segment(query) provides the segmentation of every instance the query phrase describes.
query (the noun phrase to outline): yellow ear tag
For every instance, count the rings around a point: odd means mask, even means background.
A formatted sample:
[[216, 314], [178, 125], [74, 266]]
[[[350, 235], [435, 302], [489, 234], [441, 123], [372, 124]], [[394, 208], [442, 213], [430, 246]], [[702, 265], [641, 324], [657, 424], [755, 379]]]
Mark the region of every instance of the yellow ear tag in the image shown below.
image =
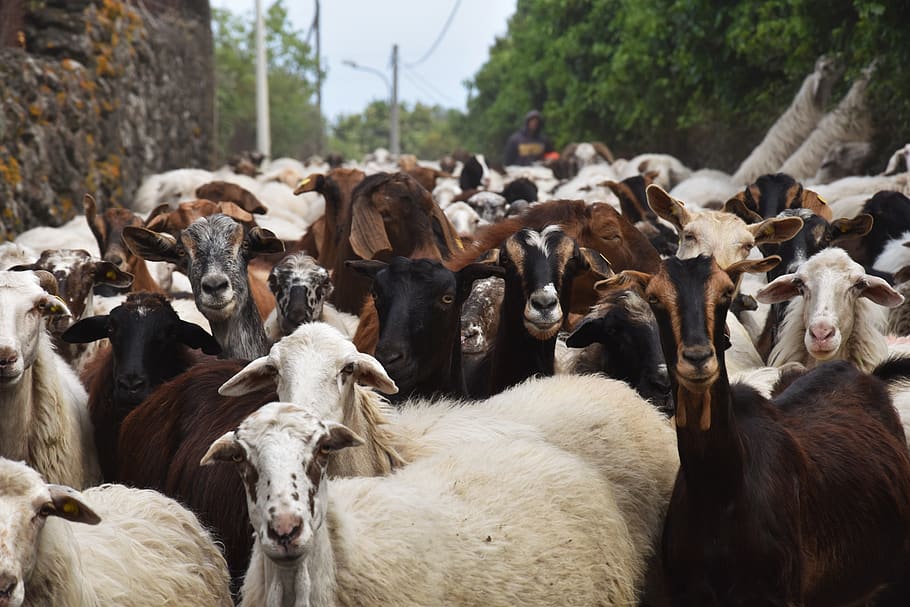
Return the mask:
[[116, 278], [116, 274], [112, 269], [105, 274], [105, 277], [109, 280], [115, 280]]
[[67, 501], [63, 506], [63, 512], [70, 515], [75, 515], [79, 513], [79, 508], [76, 503], [71, 501]]
[[455, 238], [455, 242], [459, 248], [463, 250], [464, 248], [460, 238], [456, 236]]
[[772, 226], [768, 225], [763, 231], [763, 232], [766, 237], [770, 237], [774, 236], [775, 232], [775, 230]]
[[672, 206], [670, 209], [671, 214], [675, 216], [679, 215], [680, 213], [680, 208], [677, 206]]
[[821, 196], [817, 194], [816, 193], [817, 198], [821, 203], [826, 204], [827, 204], [827, 201]]
[[309, 183], [310, 179], [308, 178], [304, 178], [298, 183], [296, 187], [299, 188]]

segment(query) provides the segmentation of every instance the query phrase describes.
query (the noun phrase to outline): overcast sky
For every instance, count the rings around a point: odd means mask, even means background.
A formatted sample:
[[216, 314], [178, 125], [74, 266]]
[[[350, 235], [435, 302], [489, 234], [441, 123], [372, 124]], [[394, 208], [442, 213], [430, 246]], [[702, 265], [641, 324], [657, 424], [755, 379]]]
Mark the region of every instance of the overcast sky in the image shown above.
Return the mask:
[[[360, 113], [373, 99], [388, 99], [389, 89], [379, 76], [345, 66], [341, 61], [348, 60], [382, 71], [391, 80], [390, 60], [392, 44], [398, 42], [401, 67], [399, 71], [399, 100], [410, 105], [417, 102], [464, 109], [468, 93], [462, 83], [473, 76], [487, 59], [490, 46], [507, 31], [507, 21], [515, 9], [516, 0], [462, 0], [444, 37], [432, 55], [418, 66], [403, 67], [420, 59], [429, 49], [440, 33], [457, 0], [322, 0], [321, 7], [323, 64], [328, 73], [323, 85], [323, 112], [330, 121], [340, 114]], [[288, 0], [285, 4], [295, 29], [308, 31], [314, 15], [315, 1]], [[212, 7], [231, 9], [234, 13], [253, 15], [256, 0], [212, 0]], [[263, 0], [264, 8], [271, 4], [270, 0]]]

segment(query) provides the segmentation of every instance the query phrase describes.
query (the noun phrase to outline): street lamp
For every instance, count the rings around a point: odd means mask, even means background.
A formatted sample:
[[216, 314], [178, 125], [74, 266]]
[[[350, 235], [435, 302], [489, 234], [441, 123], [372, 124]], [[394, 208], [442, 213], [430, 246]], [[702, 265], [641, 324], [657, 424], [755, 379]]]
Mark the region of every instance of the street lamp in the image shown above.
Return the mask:
[[387, 76], [380, 70], [366, 66], [363, 66], [351, 60], [343, 60], [342, 64], [355, 69], [371, 73], [380, 77], [386, 85], [389, 90], [390, 96], [390, 151], [393, 156], [398, 156], [400, 153], [399, 136], [399, 119], [397, 93], [397, 63], [398, 49], [397, 44], [393, 46], [393, 53], [392, 57], [393, 65], [393, 80], [391, 83]]

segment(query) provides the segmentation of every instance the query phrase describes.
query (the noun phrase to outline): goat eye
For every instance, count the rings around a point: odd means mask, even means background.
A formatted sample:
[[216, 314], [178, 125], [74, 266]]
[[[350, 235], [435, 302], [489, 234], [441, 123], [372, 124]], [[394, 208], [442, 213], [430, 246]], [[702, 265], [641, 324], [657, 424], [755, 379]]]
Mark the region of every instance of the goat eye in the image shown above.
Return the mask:
[[440, 299], [440, 301], [444, 304], [450, 304], [454, 302], [454, 296], [450, 294], [444, 294]]
[[647, 300], [649, 304], [654, 305], [659, 303], [659, 299], [656, 295], [650, 294], [652, 295], [648, 295]]
[[42, 505], [38, 512], [38, 516], [44, 518], [48, 517], [54, 513], [54, 506], [51, 502]]
[[854, 288], [858, 290], [860, 290], [864, 289], [868, 287], [868, 282], [864, 279], [860, 279], [854, 284]]
[[241, 452], [236, 452], [238, 453], [234, 453], [231, 457], [232, 461], [236, 463], [242, 463], [245, 459], [245, 455]]
[[349, 364], [345, 365], [341, 371], [341, 373], [346, 374], [352, 374], [354, 371], [354, 363], [347, 363]]

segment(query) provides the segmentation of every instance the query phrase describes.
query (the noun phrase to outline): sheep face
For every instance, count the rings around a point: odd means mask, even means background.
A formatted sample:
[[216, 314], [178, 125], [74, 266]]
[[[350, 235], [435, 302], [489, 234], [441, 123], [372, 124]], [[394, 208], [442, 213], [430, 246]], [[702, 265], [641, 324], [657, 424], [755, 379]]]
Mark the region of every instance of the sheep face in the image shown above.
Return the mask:
[[859, 298], [866, 298], [878, 304], [889, 307], [898, 306], [904, 298], [881, 278], [866, 274], [863, 267], [852, 260], [846, 252], [838, 248], [829, 248], [818, 253], [803, 264], [796, 272], [779, 277], [757, 293], [757, 299], [764, 303], [774, 303], [802, 296], [802, 321], [805, 327], [804, 343], [811, 356], [820, 361], [838, 358], [842, 346], [853, 333], [858, 305], [864, 305]]
[[71, 317], [69, 311], [63, 302], [43, 289], [42, 285], [54, 290], [55, 282], [52, 276], [45, 272], [38, 274], [30, 272], [4, 271], [0, 273], [0, 389], [18, 383], [26, 370], [31, 367], [37, 356], [40, 339], [45, 330], [43, 319]]
[[213, 443], [201, 461], [202, 465], [217, 462], [230, 462], [237, 467], [245, 486], [250, 520], [262, 552], [271, 560], [283, 563], [293, 562], [311, 551], [314, 537], [324, 525], [327, 511], [326, 474], [330, 453], [344, 448], [361, 444], [362, 440], [345, 426], [329, 421], [321, 421], [312, 410], [295, 404], [275, 402], [264, 406], [244, 420], [236, 430], [227, 433]]
[[0, 534], [0, 607], [18, 607], [26, 603], [26, 586], [38, 560], [42, 533], [49, 516], [56, 516], [75, 522], [95, 524], [100, 521], [96, 514], [83, 502], [76, 491], [68, 487], [46, 484], [37, 472], [20, 462], [0, 459]]
[[445, 213], [455, 230], [458, 236], [463, 239], [473, 239], [478, 227], [486, 223], [474, 209], [464, 202], [456, 202], [446, 207]]
[[371, 356], [358, 352], [351, 342], [335, 328], [323, 323], [310, 323], [301, 326], [293, 333], [273, 345], [268, 355], [253, 361], [221, 386], [219, 393], [224, 396], [238, 396], [264, 388], [276, 388], [280, 399], [314, 407], [321, 417], [341, 419], [341, 408], [349, 398], [355, 381], [389, 394], [397, 393], [397, 387], [376, 359]]
[[301, 252], [289, 255], [273, 268], [269, 275], [268, 284], [276, 300], [280, 329], [283, 335], [288, 335], [302, 324], [312, 322], [321, 317], [325, 300], [330, 296], [333, 290], [328, 271], [317, 263], [313, 258]]

